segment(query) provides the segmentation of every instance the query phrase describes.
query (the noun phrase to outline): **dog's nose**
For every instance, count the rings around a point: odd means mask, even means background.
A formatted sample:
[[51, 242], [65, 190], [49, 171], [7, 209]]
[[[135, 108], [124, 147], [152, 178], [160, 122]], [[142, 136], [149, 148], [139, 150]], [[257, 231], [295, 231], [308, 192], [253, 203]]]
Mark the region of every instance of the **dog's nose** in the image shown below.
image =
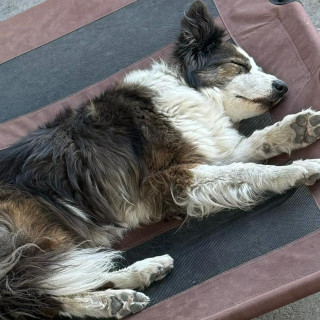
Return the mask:
[[279, 80], [275, 80], [274, 82], [273, 80], [272, 86], [274, 91], [278, 93], [279, 95], [283, 96], [288, 90], [288, 86], [283, 81]]

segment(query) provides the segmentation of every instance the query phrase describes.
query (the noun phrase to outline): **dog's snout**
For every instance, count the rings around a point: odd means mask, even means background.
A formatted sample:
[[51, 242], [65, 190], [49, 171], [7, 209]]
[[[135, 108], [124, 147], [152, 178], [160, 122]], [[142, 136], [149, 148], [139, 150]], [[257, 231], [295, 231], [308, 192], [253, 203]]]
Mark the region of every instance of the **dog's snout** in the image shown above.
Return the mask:
[[278, 93], [279, 95], [283, 96], [288, 90], [288, 86], [283, 81], [279, 80], [275, 80], [274, 82], [273, 80], [272, 86], [274, 91]]

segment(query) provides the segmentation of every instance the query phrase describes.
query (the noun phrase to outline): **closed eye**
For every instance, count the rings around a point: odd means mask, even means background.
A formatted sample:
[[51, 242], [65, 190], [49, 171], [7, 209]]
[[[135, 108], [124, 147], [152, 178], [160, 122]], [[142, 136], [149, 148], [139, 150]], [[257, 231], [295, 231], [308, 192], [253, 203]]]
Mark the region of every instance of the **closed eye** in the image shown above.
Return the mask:
[[236, 61], [231, 61], [231, 63], [236, 65], [242, 68], [245, 72], [249, 72], [250, 71], [250, 67], [246, 64]]

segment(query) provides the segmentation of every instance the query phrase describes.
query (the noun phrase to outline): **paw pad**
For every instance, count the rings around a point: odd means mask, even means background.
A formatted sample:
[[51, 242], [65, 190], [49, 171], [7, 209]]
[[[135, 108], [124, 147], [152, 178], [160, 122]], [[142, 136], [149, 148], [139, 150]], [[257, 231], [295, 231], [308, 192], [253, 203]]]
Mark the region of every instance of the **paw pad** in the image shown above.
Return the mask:
[[142, 293], [131, 290], [127, 290], [126, 292], [122, 292], [119, 296], [112, 296], [111, 298], [110, 305], [111, 315], [119, 319], [131, 314], [139, 312], [145, 308], [149, 302], [149, 298]]
[[313, 126], [315, 126], [320, 124], [320, 115], [315, 115], [311, 117], [310, 116], [309, 123]]
[[297, 116], [294, 123], [293, 123], [289, 126], [294, 130], [296, 135], [294, 139], [294, 142], [300, 144], [305, 143], [310, 144], [314, 142], [319, 138], [320, 138], [320, 114], [306, 113]]

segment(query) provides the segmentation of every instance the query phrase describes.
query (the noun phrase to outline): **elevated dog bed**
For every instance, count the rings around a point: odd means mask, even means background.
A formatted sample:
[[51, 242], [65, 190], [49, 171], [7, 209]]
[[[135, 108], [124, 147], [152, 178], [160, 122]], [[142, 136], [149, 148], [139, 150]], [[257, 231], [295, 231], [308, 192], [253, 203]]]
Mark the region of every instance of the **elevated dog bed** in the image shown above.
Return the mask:
[[[218, 214], [202, 221], [191, 221], [180, 226], [181, 221], [165, 221], [133, 232], [118, 246], [127, 250], [125, 256], [129, 263], [148, 257], [168, 253], [175, 259], [175, 269], [163, 280], [152, 285], [145, 293], [151, 297], [151, 307], [130, 318], [140, 320], [249, 319], [320, 290], [320, 216], [319, 212], [320, 188], [319, 184], [309, 189], [303, 187], [289, 192], [281, 196], [274, 196], [250, 212], [231, 211]], [[52, 117], [66, 105], [76, 106], [83, 101], [93, 97], [132, 69], [146, 67], [155, 59], [169, 59], [182, 15], [190, 0], [105, 0], [47, 0], [46, 2], [0, 24], [0, 122], [0, 147], [4, 148]], [[299, 2], [258, 0], [252, 2], [244, 0], [204, 0], [216, 21], [227, 29], [226, 38], [244, 48], [268, 72], [274, 74], [289, 85], [289, 96], [271, 111], [271, 119], [267, 116], [241, 123], [242, 132], [249, 134], [253, 129], [281, 119], [287, 114], [297, 112], [308, 105], [320, 109], [319, 59], [320, 49], [320, 38]], [[292, 158], [303, 158], [320, 157], [319, 143], [292, 155]], [[281, 156], [276, 161], [283, 163], [288, 160], [288, 156]]]

